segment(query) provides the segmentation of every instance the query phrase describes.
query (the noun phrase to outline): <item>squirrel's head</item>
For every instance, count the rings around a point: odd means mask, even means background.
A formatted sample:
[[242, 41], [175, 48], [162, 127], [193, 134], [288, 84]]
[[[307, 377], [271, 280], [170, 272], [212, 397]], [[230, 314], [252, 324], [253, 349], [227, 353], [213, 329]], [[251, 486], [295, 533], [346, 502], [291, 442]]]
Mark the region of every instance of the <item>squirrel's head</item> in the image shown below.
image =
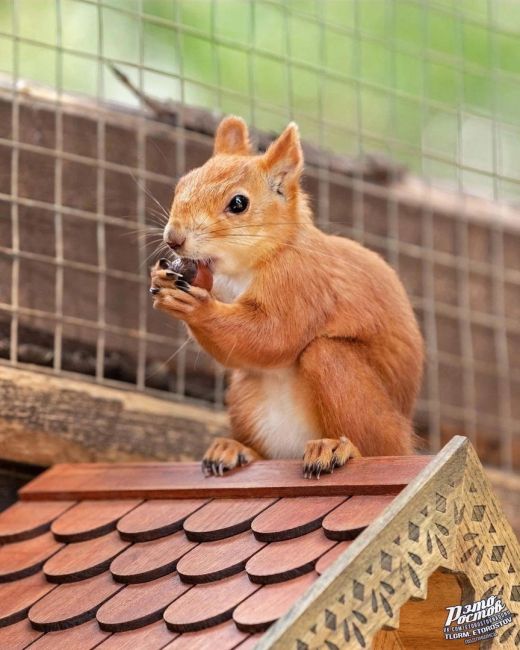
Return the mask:
[[293, 238], [300, 224], [309, 219], [304, 195], [300, 188], [300, 178], [303, 166], [303, 157], [297, 125], [292, 122], [262, 155], [253, 155], [246, 124], [241, 118], [230, 116], [221, 121], [216, 133], [213, 156], [202, 166], [187, 173], [177, 184], [168, 222], [164, 231], [164, 240], [178, 255], [209, 261], [216, 271], [234, 274], [251, 267]]

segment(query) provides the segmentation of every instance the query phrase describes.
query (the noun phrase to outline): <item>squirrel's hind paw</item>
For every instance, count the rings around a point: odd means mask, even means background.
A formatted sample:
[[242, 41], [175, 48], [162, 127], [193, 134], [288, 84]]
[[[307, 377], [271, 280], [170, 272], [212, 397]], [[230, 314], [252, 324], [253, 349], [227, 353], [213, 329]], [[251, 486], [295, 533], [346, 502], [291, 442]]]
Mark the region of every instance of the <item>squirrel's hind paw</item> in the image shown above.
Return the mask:
[[324, 438], [307, 442], [303, 458], [303, 473], [305, 478], [319, 478], [322, 473], [332, 473], [335, 468], [342, 466], [346, 463], [349, 458], [361, 456], [359, 451], [348, 438], [342, 436], [341, 438], [337, 439]]

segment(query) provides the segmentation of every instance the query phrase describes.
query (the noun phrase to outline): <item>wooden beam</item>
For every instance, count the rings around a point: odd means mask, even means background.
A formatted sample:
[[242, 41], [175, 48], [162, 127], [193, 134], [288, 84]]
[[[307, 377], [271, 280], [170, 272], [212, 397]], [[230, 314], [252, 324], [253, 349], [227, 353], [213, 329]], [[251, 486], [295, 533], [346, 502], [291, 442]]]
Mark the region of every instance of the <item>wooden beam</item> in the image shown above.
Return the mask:
[[20, 498], [24, 500], [75, 499], [164, 498], [230, 497], [238, 496], [279, 497], [283, 496], [377, 494], [398, 492], [419, 474], [430, 461], [429, 456], [407, 456], [351, 459], [346, 466], [329, 475], [324, 475], [318, 480], [303, 479], [301, 461], [256, 461], [248, 467], [231, 472], [222, 477], [203, 477], [199, 463], [150, 463], [57, 465], [35, 479], [20, 491]]
[[191, 460], [200, 459], [214, 435], [226, 435], [228, 423], [226, 414], [204, 407], [161, 399], [135, 392], [105, 387], [86, 381], [74, 380], [4, 366], [0, 366], [0, 455], [3, 459], [46, 466], [56, 463], [73, 462], [160, 460]]

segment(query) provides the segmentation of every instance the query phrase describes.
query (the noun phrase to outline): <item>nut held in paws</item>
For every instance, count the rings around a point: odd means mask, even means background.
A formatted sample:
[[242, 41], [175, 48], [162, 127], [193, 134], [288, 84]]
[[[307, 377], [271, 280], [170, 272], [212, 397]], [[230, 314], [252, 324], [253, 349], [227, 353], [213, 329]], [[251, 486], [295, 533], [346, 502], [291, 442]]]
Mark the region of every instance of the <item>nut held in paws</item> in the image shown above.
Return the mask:
[[213, 274], [207, 265], [200, 261], [195, 261], [188, 258], [178, 258], [171, 262], [170, 263], [170, 269], [182, 275], [182, 279], [192, 285], [211, 291], [213, 284]]

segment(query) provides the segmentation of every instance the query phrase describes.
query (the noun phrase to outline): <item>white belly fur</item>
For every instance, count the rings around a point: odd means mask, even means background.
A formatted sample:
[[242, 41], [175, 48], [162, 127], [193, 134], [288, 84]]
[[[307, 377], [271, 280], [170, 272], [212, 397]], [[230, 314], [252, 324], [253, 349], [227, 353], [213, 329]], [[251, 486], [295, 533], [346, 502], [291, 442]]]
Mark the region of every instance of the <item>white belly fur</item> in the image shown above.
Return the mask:
[[286, 368], [260, 372], [261, 393], [260, 402], [256, 410], [256, 422], [257, 434], [262, 443], [262, 447], [266, 452], [268, 458], [302, 458], [306, 441], [317, 438], [316, 432], [312, 430], [294, 396], [293, 389], [295, 372], [294, 368]]

